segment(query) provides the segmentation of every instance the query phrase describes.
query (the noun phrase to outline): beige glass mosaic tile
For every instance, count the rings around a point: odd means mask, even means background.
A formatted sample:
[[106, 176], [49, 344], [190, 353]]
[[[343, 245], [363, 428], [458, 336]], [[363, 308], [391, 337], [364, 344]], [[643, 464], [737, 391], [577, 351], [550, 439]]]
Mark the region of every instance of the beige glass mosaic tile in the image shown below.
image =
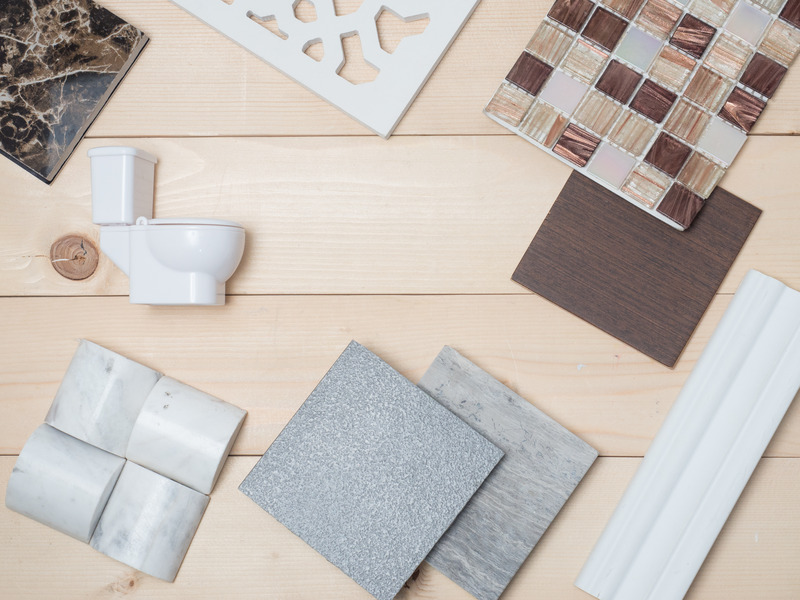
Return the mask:
[[800, 0], [557, 0], [485, 110], [487, 115], [633, 204], [680, 230], [687, 227], [730, 165], [800, 49]]

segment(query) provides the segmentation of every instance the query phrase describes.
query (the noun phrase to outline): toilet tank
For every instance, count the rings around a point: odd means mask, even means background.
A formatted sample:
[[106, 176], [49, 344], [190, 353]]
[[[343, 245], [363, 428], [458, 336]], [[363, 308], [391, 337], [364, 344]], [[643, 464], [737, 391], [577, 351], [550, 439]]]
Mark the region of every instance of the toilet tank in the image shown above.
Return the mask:
[[134, 224], [139, 216], [152, 219], [154, 187], [154, 167], [157, 160], [155, 156], [137, 148], [113, 146], [92, 148], [88, 153], [91, 161], [92, 206], [92, 219], [95, 224], [107, 225], [120, 224]]

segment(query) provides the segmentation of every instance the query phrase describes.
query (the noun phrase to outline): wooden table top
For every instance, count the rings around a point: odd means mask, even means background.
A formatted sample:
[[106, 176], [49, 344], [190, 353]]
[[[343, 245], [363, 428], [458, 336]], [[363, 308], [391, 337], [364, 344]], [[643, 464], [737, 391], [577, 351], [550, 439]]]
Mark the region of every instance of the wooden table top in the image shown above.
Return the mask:
[[[365, 599], [370, 596], [238, 491], [237, 486], [351, 339], [359, 341], [416, 382], [444, 344], [451, 345], [598, 449], [601, 456], [502, 598], [508, 600], [589, 598], [572, 583], [746, 271], [754, 267], [800, 289], [800, 203], [795, 177], [800, 151], [800, 67], [791, 70], [721, 185], [765, 211], [675, 369], [668, 369], [511, 282], [511, 274], [571, 170], [485, 118], [481, 110], [549, 7], [550, 0], [483, 0], [389, 141], [383, 140], [165, 0], [104, 0], [103, 4], [147, 33], [152, 41], [51, 187], [42, 184], [7, 160], [0, 161], [0, 487], [3, 491], [16, 457], [28, 436], [43, 419], [80, 338], [87, 338], [250, 411], [175, 584], [142, 575], [76, 541], [4, 508], [0, 509], [0, 598], [172, 598]], [[229, 284], [225, 308], [161, 308], [128, 304], [128, 279], [104, 255], [91, 278], [76, 282], [58, 275], [50, 261], [50, 245], [64, 235], [75, 234], [98, 241], [99, 229], [92, 224], [88, 148], [111, 144], [135, 145], [158, 156], [155, 216], [227, 218], [244, 223], [248, 235], [244, 260]], [[691, 600], [797, 599], [800, 591], [800, 403], [793, 404], [688, 594]], [[471, 596], [426, 564], [399, 597], [403, 600], [468, 600]]]

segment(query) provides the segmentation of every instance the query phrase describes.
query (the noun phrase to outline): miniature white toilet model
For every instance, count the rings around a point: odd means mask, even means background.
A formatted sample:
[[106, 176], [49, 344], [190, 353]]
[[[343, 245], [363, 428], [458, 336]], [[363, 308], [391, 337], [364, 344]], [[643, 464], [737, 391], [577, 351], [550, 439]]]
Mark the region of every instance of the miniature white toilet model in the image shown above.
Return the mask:
[[245, 230], [239, 223], [221, 220], [189, 218], [173, 219], [153, 219], [154, 169], [157, 158], [146, 152], [132, 147], [98, 147], [88, 151], [91, 162], [93, 222], [101, 226], [100, 249], [130, 278], [130, 302], [134, 304], [167, 305], [223, 305], [225, 301], [225, 284], [237, 268], [244, 252]]

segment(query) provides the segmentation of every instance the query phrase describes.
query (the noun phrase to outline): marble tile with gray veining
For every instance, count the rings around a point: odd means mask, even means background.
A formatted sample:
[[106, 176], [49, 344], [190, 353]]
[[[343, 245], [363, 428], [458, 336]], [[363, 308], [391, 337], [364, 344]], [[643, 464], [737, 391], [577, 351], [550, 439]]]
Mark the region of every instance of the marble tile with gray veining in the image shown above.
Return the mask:
[[148, 39], [142, 32], [91, 0], [0, 0], [0, 152], [43, 181], [50, 183], [147, 43]]
[[127, 460], [89, 543], [94, 549], [147, 574], [168, 581], [174, 580], [209, 501], [209, 497], [131, 462]]
[[597, 457], [594, 449], [450, 347], [445, 347], [419, 382], [420, 387], [505, 452], [505, 456], [427, 557], [429, 563], [479, 600], [495, 600], [501, 595], [557, 514]]
[[501, 458], [503, 452], [364, 347], [352, 341], [244, 481], [239, 489], [379, 600], [392, 600]]

